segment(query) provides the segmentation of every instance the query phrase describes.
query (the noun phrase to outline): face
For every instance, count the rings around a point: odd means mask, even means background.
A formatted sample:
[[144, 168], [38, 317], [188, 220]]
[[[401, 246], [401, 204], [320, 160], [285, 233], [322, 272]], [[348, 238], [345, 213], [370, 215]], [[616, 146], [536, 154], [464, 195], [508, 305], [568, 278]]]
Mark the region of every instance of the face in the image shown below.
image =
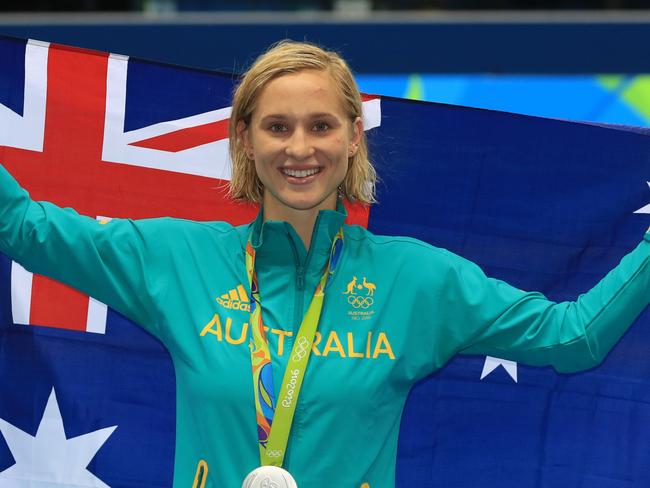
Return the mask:
[[345, 177], [348, 169], [348, 158], [356, 154], [362, 131], [361, 119], [351, 120], [344, 109], [342, 98], [329, 74], [314, 70], [306, 70], [301, 72], [284, 75], [269, 82], [261, 91], [249, 126], [240, 121], [238, 131], [248, 155], [254, 162], [257, 174], [264, 187], [263, 201], [266, 218], [284, 219], [288, 212], [332, 209], [336, 208], [337, 188]]

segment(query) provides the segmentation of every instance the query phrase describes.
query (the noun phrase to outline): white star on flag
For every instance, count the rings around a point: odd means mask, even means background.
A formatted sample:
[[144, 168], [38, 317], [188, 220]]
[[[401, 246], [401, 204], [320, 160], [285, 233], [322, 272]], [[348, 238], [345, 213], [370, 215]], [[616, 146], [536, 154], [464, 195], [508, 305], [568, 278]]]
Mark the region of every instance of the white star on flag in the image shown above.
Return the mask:
[[482, 380], [497, 368], [497, 367], [502, 366], [511, 378], [517, 383], [517, 363], [513, 361], [497, 358], [489, 356], [486, 356], [483, 368], [480, 379]]
[[[635, 211], [634, 213], [645, 214], [650, 214], [650, 204], [648, 204], [643, 207]], [[650, 182], [647, 181], [648, 186], [650, 187]]]
[[92, 459], [117, 426], [106, 428], [66, 440], [63, 421], [54, 390], [52, 389], [35, 437], [0, 419], [0, 430], [7, 443], [16, 463], [0, 473], [0, 485], [5, 488], [51, 488], [55, 486], [64, 486], [106, 488], [111, 488], [86, 469]]

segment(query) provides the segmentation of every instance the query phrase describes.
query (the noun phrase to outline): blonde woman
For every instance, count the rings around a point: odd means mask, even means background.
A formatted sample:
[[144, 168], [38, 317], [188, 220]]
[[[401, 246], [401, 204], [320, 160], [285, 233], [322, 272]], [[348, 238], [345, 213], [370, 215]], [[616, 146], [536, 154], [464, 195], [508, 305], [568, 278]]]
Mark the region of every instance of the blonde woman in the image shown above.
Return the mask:
[[[234, 198], [262, 204], [257, 219], [245, 226], [166, 219], [136, 221], [115, 219], [104, 225], [48, 203], [32, 201], [7, 172], [0, 170], [0, 250], [31, 270], [61, 280], [101, 300], [138, 323], [165, 343], [173, 359], [177, 380], [177, 438], [174, 486], [237, 487], [259, 465], [270, 465], [290, 487], [289, 472], [300, 487], [393, 488], [395, 481], [395, 462], [401, 411], [411, 387], [460, 352], [490, 354], [568, 372], [596, 366], [648, 302], [650, 244], [644, 240], [591, 291], [574, 302], [553, 303], [536, 293], [526, 293], [484, 275], [476, 265], [449, 252], [410, 238], [377, 236], [358, 226], [346, 226], [342, 200], [373, 204], [376, 174], [369, 160], [362, 120], [360, 95], [348, 66], [338, 55], [306, 43], [281, 42], [259, 58], [243, 78], [234, 95], [230, 135], [233, 175], [230, 192]], [[265, 479], [253, 474], [246, 484], [261, 486]], [[214, 299], [232, 288], [233, 297]]]

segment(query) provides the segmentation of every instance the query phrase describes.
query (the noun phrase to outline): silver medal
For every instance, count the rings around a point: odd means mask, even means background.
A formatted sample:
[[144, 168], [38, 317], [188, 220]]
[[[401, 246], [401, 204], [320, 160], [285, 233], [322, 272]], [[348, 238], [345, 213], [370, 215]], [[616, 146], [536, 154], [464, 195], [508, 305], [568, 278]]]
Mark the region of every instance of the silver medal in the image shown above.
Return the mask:
[[289, 472], [281, 468], [273, 466], [262, 466], [252, 471], [243, 481], [242, 488], [297, 488], [296, 482]]

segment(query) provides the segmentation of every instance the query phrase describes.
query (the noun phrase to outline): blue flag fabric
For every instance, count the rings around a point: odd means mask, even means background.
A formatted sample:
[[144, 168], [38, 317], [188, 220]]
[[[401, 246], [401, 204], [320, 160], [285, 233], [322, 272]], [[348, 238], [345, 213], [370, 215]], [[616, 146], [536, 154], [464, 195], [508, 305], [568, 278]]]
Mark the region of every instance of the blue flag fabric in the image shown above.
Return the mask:
[[[490, 275], [523, 289], [541, 291], [554, 301], [571, 300], [592, 286], [638, 242], [649, 222], [650, 133], [644, 129], [594, 125], [437, 104], [367, 97], [379, 119], [368, 133], [372, 157], [380, 174], [379, 203], [371, 208], [367, 226], [373, 233], [416, 237], [475, 261]], [[0, 109], [0, 159], [36, 197], [72, 206], [95, 217], [170, 215], [201, 219], [226, 219], [240, 224], [252, 216], [215, 193], [215, 179], [229, 179], [223, 167], [229, 98], [234, 80], [232, 76], [163, 65], [39, 43], [0, 38]], [[611, 488], [650, 487], [650, 465], [646, 445], [650, 435], [650, 318], [646, 311], [598, 369], [566, 376], [547, 368], [533, 368], [492, 357], [460, 356], [413, 389], [403, 416], [397, 464], [397, 486], [533, 488], [565, 486]], [[72, 298], [63, 320], [51, 298], [67, 294], [0, 257], [0, 486], [70, 486], [43, 478], [58, 469], [25, 458], [26, 446], [38, 453], [39, 438], [63, 451], [75, 441], [85, 449], [68, 450], [60, 480], [76, 471], [77, 486], [171, 487], [175, 432], [175, 383], [173, 367], [163, 345], [116, 313], [88, 299]], [[32, 485], [15, 483], [18, 474], [32, 478]], [[208, 186], [210, 194], [195, 190]]]
[[[409, 103], [399, 100], [382, 100], [383, 121], [374, 141], [381, 153], [377, 161], [384, 180], [379, 203], [371, 212], [369, 228], [378, 233], [412, 235], [476, 261], [488, 274], [527, 290], [539, 290], [555, 301], [572, 300], [592, 287], [638, 240], [648, 224], [648, 217], [636, 212], [648, 203], [650, 191], [646, 182], [650, 157], [650, 143], [647, 130], [592, 125], [432, 104]], [[548, 368], [533, 368], [507, 363], [480, 379], [487, 363], [484, 357], [459, 357], [413, 390], [403, 418], [398, 465], [398, 486], [467, 487], [554, 487], [558, 486], [641, 487], [650, 484], [650, 467], [644, 446], [649, 434], [650, 365], [646, 353], [650, 338], [646, 311], [599, 368], [574, 375], [561, 375]]]

